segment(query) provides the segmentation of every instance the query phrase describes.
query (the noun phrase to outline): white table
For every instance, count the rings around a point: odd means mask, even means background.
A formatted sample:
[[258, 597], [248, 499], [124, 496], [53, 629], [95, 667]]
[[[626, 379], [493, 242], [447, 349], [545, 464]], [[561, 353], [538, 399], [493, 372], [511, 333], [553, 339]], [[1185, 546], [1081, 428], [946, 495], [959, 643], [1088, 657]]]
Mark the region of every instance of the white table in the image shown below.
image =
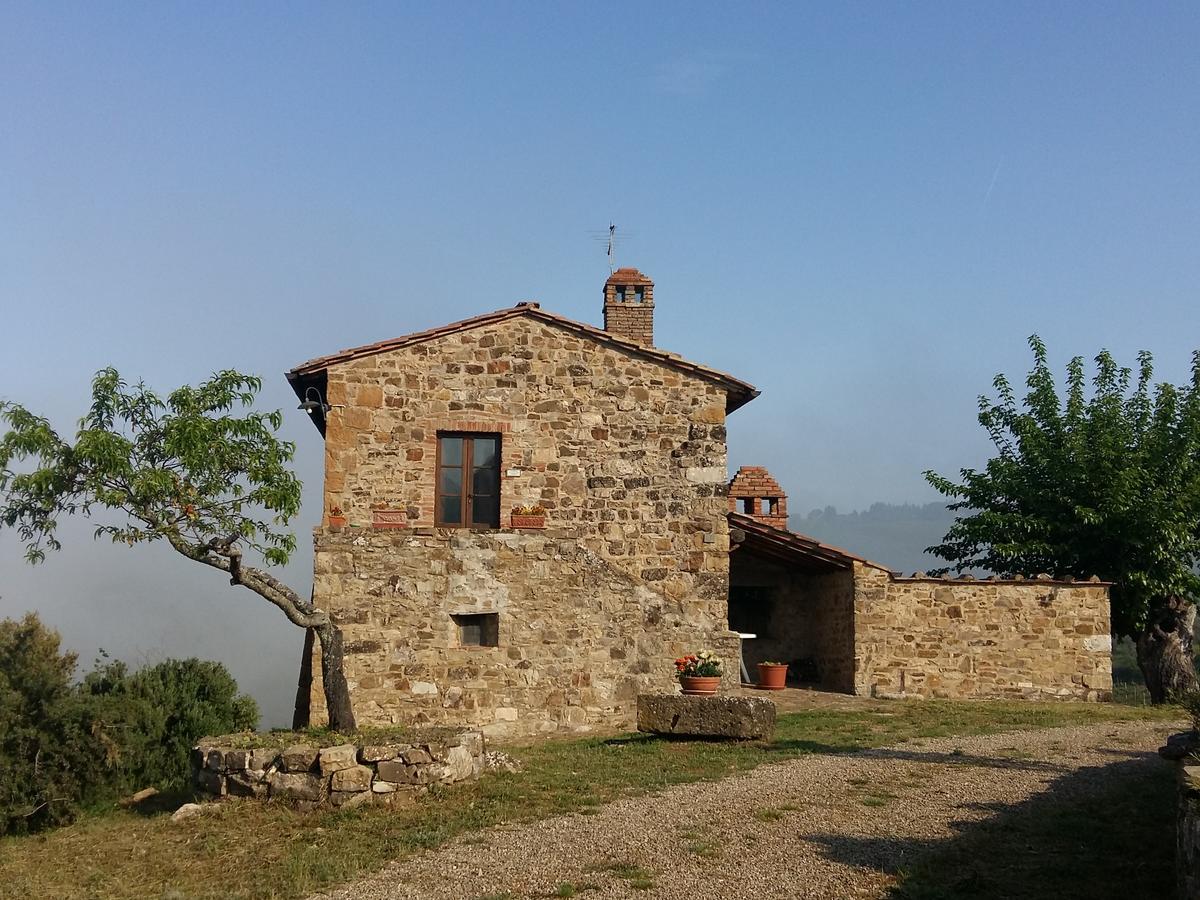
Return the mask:
[[[752, 684], [749, 674], [744, 661], [744, 655], [741, 649], [741, 645], [739, 645], [739, 659], [741, 679], [743, 684]], [[754, 633], [737, 633], [743, 644], [745, 640], [754, 639], [758, 636]]]

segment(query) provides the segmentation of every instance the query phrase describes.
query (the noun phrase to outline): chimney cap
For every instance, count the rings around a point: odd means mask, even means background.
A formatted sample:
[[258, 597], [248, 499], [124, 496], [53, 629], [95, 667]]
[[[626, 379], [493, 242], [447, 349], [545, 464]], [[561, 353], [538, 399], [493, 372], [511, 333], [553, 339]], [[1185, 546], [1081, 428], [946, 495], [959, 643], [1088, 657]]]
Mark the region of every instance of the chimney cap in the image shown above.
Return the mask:
[[638, 285], [653, 285], [652, 280], [637, 269], [633, 267], [621, 267], [611, 274], [605, 284]]

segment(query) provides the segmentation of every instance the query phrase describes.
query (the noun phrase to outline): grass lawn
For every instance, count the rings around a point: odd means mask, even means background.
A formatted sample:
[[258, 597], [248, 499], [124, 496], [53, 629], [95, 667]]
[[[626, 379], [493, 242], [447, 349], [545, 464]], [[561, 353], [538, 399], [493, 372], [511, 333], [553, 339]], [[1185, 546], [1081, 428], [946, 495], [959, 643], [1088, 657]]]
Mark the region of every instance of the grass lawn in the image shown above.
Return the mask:
[[[916, 738], [976, 734], [1107, 721], [1179, 719], [1179, 710], [1109, 704], [895, 701], [886, 703], [865, 702], [852, 709], [820, 709], [781, 716], [774, 741], [769, 744], [729, 744], [662, 740], [641, 736], [553, 740], [509, 749], [526, 766], [520, 773], [488, 775], [475, 784], [453, 786], [408, 808], [299, 813], [271, 805], [233, 801], [179, 825], [164, 814], [116, 810], [90, 816], [71, 826], [36, 836], [0, 840], [0, 896], [30, 898], [148, 898], [292, 898], [363, 875], [389, 860], [420, 849], [434, 847], [462, 833], [506, 822], [522, 822], [573, 811], [584, 812], [621, 797], [644, 794], [679, 783], [719, 777], [808, 753], [852, 751]], [[910, 873], [905, 897], [975, 896], [968, 893], [932, 893], [941, 871], [954, 874], [961, 863], [950, 857], [936, 868]], [[1132, 827], [1159, 828], [1162, 810], [1133, 798], [1120, 817]], [[1089, 810], [1093, 826], [1112, 821]], [[1143, 847], [1147, 839], [1140, 837], [1131, 846]], [[1022, 840], [1046, 837], [1041, 831]]]

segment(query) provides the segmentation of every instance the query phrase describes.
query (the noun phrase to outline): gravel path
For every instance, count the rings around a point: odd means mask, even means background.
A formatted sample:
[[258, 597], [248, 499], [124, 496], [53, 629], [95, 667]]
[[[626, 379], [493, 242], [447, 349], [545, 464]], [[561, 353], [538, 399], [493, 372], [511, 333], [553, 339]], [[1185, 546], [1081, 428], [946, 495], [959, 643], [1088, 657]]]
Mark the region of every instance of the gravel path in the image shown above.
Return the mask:
[[1161, 763], [1153, 752], [1172, 727], [1157, 723], [1112, 723], [974, 737], [911, 741], [897, 747], [857, 754], [812, 756], [766, 766], [717, 782], [680, 785], [655, 795], [616, 802], [591, 815], [569, 815], [521, 826], [499, 826], [393, 864], [370, 878], [323, 896], [343, 900], [464, 900], [487, 897], [546, 898], [568, 882], [588, 900], [607, 898], [879, 898], [893, 881], [889, 873], [910, 861], [919, 846], [955, 835], [962, 825], [994, 815], [1003, 807], [1016, 805], [1063, 779], [1053, 789], [1088, 792], [1119, 773], [1080, 770], [1123, 763], [1122, 771]]

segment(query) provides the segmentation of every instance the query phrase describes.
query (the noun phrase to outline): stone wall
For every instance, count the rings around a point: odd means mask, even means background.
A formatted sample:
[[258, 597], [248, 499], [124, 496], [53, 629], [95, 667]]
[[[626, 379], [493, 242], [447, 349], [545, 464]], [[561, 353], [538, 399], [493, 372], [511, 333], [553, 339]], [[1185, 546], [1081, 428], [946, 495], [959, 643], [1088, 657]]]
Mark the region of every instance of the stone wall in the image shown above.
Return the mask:
[[[597, 724], [632, 725], [638, 692], [674, 688], [673, 658], [706, 646], [716, 650], [727, 663], [729, 678], [736, 679], [737, 637], [727, 630], [725, 579], [698, 580], [695, 593], [676, 599], [656, 590], [657, 582], [640, 580], [570, 537], [571, 529], [549, 528], [535, 532], [481, 532], [416, 528], [410, 533], [348, 530], [321, 534], [317, 544], [317, 595], [339, 599], [337, 619], [345, 635], [345, 666], [359, 723], [383, 723], [474, 725], [495, 736], [586, 727]], [[459, 646], [453, 615], [494, 612], [498, 617], [499, 647]], [[312, 705], [323, 710], [319, 682], [314, 687]]]
[[457, 734], [414, 736], [412, 740], [373, 744], [350, 744], [321, 748], [302, 743], [283, 748], [246, 748], [240, 736], [205, 738], [192, 751], [193, 782], [198, 791], [214, 797], [235, 796], [284, 801], [310, 809], [322, 805], [348, 807], [369, 803], [386, 803], [427, 790], [432, 784], [448, 784], [477, 778], [484, 768], [484, 739], [478, 731]]
[[[736, 639], [726, 628], [729, 538], [726, 503], [725, 392], [718, 384], [537, 320], [518, 317], [329, 367], [329, 417], [326, 433], [326, 510], [340, 506], [351, 527], [316, 531], [315, 600], [333, 612], [347, 639], [346, 670], [359, 723], [434, 722], [477, 725], [499, 734], [633, 722], [636, 693], [669, 685], [674, 656], [707, 646], [736, 661]], [[502, 435], [501, 527], [497, 532], [433, 528], [437, 434], [441, 431], [495, 432]], [[500, 619], [499, 647], [459, 647], [452, 615], [495, 611]], [[548, 510], [544, 531], [508, 529], [507, 509], [536, 502]], [[323, 721], [323, 696], [312, 684], [312, 721]]]
[[862, 695], [891, 696], [1054, 698], [1088, 700], [1111, 699], [1111, 643], [1107, 584], [1085, 582], [948, 580], [925, 578], [897, 578], [884, 571], [856, 563], [854, 611], [856, 635], [855, 692]]
[[1181, 900], [1197, 900], [1200, 896], [1200, 766], [1178, 765], [1178, 792], [1176, 822], [1176, 849], [1175, 860], [1177, 884], [1177, 897]]
[[816, 660], [823, 688], [850, 693], [854, 691], [855, 665], [855, 636], [854, 599], [855, 587], [853, 572], [845, 571], [812, 576], [809, 583], [817, 646]]

